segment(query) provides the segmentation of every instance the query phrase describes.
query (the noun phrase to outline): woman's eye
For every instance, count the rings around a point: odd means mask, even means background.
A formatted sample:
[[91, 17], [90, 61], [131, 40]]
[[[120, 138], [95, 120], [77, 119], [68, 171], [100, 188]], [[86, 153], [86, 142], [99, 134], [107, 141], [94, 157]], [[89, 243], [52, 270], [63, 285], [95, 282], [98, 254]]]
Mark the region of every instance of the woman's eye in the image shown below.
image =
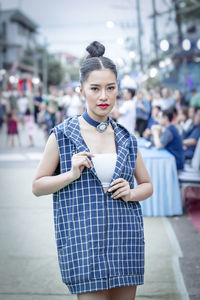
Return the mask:
[[97, 91], [99, 89], [95, 87], [90, 88], [94, 91]]
[[114, 90], [116, 88], [113, 86], [108, 88], [110, 90]]

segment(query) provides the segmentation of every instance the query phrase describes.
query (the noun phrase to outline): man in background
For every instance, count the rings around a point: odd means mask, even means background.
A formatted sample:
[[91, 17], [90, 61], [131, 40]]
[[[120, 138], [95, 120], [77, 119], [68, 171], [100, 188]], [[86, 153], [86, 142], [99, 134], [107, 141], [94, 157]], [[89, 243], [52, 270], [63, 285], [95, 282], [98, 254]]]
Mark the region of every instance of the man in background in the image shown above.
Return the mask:
[[123, 99], [121, 104], [118, 109], [117, 108], [114, 114], [116, 119], [118, 123], [124, 126], [130, 133], [134, 134], [136, 119], [136, 102], [134, 98], [135, 94], [135, 89], [131, 88], [127, 88], [123, 89]]
[[[184, 162], [184, 158], [183, 149], [182, 139], [177, 129], [172, 123], [173, 116], [173, 112], [170, 110], [165, 110], [160, 112], [159, 119], [159, 125], [154, 125], [152, 126], [152, 130], [154, 141], [156, 148], [164, 148], [169, 151], [172, 155], [174, 155], [176, 161], [176, 165], [178, 170], [183, 169]], [[164, 126], [164, 132], [161, 131]]]

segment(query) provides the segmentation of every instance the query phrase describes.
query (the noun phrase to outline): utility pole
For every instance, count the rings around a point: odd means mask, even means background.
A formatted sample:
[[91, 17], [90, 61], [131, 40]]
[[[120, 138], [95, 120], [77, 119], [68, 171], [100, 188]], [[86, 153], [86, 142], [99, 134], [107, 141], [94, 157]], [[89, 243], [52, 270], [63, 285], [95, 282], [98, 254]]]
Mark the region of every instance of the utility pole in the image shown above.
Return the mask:
[[3, 46], [4, 41], [3, 38], [4, 40], [3, 33], [3, 25], [1, 19], [1, 1], [0, 3], [0, 55], [1, 53], [0, 57], [1, 55], [0, 60], [0, 70], [3, 69], [3, 52], [4, 44]]
[[139, 51], [140, 67], [140, 68], [143, 73], [144, 68], [143, 67], [143, 56], [142, 45], [141, 41], [142, 31], [141, 22], [140, 5], [140, 1], [138, 0], [136, 0], [136, 6], [137, 14], [137, 18], [138, 34], [138, 43]]
[[158, 59], [158, 41], [157, 26], [157, 17], [156, 4], [156, 0], [152, 0], [153, 16], [153, 28], [154, 44], [154, 48], [155, 52], [156, 60]]
[[45, 36], [44, 41], [44, 47], [42, 63], [43, 65], [43, 93], [46, 94], [47, 94], [48, 90], [47, 92], [48, 75], [47, 57], [47, 41]]
[[183, 39], [182, 30], [181, 12], [180, 10], [179, 1], [175, 0], [172, 0], [173, 2], [175, 13], [175, 19], [177, 27], [178, 34], [178, 38], [179, 46], [180, 46]]

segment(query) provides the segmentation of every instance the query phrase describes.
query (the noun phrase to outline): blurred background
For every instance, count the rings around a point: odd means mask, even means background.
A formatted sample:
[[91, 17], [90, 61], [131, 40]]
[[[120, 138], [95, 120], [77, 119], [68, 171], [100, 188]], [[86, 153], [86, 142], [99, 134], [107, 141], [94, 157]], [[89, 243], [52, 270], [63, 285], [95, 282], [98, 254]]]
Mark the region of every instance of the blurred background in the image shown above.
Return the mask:
[[52, 1], [42, 0], [0, 0], [0, 188], [1, 192], [0, 213], [0, 232], [1, 244], [0, 255], [3, 259], [0, 266], [1, 272], [0, 299], [67, 299], [75, 299], [62, 287], [56, 257], [56, 251], [53, 233], [52, 202], [51, 196], [45, 196], [42, 201], [32, 195], [31, 184], [35, 171], [43, 152], [51, 128], [70, 117], [83, 113], [86, 108], [86, 102], [80, 93], [79, 84], [79, 71], [80, 65], [87, 55], [86, 47], [96, 39], [106, 47], [105, 55], [114, 61], [118, 70], [119, 93], [111, 117], [136, 135], [141, 153], [154, 185], [154, 195], [141, 203], [145, 221], [147, 253], [147, 270], [146, 285], [138, 291], [140, 299], [149, 299], [149, 295], [154, 299], [200, 299], [200, 288], [199, 284], [200, 272], [199, 258], [200, 237], [200, 0], [103, 0], [99, 1], [63, 0]]
[[[60, 0], [49, 5], [49, 1], [1, 0], [0, 12], [1, 20], [0, 43], [0, 52], [1, 86], [5, 89], [11, 90], [17, 87], [20, 92], [20, 84], [24, 91], [31, 91], [41, 85], [46, 93], [48, 85], [55, 85], [61, 87], [70, 82], [79, 80], [79, 65], [86, 53], [85, 48], [92, 40], [98, 40], [106, 46], [106, 55], [115, 61], [119, 69], [120, 80], [128, 76], [134, 80], [137, 85], [142, 83], [147, 89], [164, 85], [174, 89], [179, 89], [189, 100], [191, 89], [198, 88], [200, 74], [199, 65], [200, 59], [199, 14], [200, 1], [196, 0], [190, 1], [166, 0], [136, 1], [126, 0], [122, 1], [116, 0], [88, 1], [68, 1]], [[22, 86], [22, 80], [27, 82], [26, 87]]]

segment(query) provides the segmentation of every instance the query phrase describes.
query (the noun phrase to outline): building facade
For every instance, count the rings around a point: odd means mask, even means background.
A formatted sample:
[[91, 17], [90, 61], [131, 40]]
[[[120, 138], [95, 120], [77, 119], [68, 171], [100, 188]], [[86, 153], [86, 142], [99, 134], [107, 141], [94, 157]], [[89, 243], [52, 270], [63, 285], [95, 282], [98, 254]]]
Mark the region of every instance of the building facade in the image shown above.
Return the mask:
[[12, 70], [17, 68], [21, 71], [31, 71], [30, 66], [26, 66], [26, 65], [22, 63], [23, 56], [26, 49], [34, 49], [36, 44], [36, 37], [38, 25], [34, 22], [21, 11], [16, 9], [10, 10], [4, 10], [0, 12], [0, 69]]

